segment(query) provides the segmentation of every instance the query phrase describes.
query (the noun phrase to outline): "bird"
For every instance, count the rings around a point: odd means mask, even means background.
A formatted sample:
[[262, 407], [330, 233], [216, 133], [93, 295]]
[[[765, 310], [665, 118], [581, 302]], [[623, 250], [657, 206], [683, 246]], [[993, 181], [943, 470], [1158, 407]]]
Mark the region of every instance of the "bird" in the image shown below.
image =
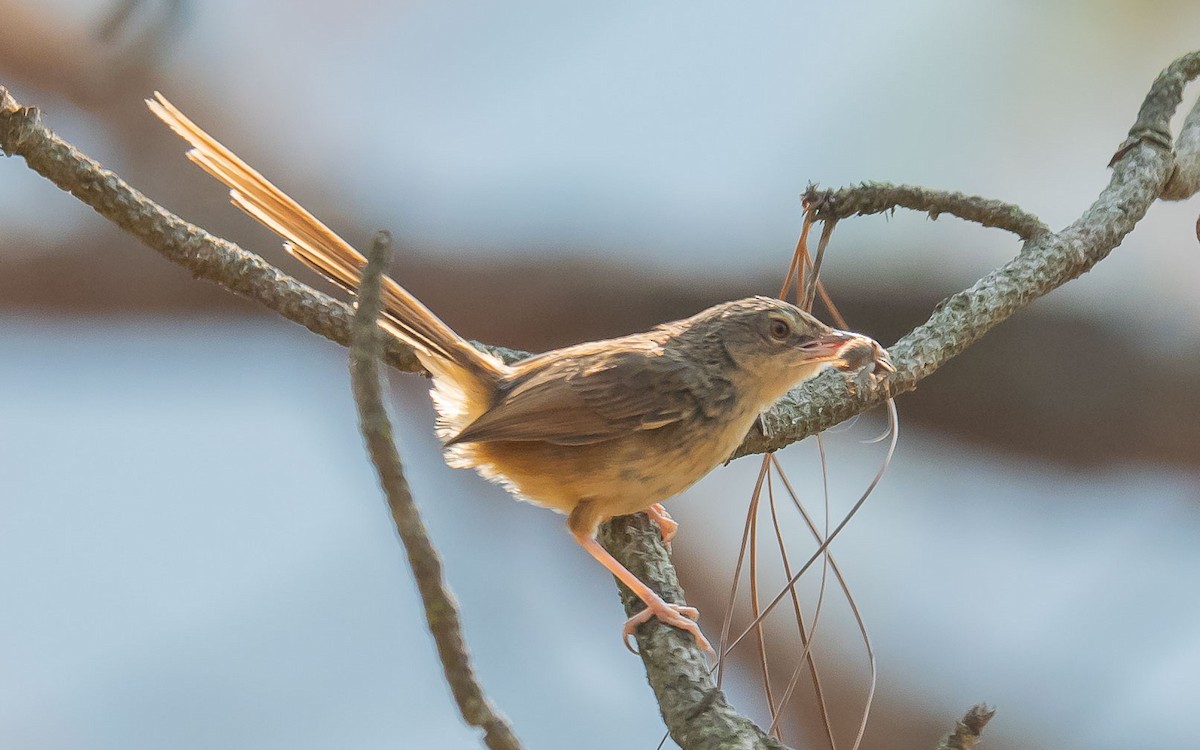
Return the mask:
[[[894, 370], [886, 349], [866, 335], [832, 328], [800, 308], [776, 298], [757, 296], [720, 303], [682, 320], [664, 323], [646, 332], [568, 346], [509, 363], [467, 342], [396, 281], [383, 277], [381, 327], [411, 347], [431, 378], [436, 430], [448, 466], [472, 469], [522, 499], [567, 515], [567, 526], [575, 541], [646, 604], [621, 629], [626, 646], [636, 627], [653, 618], [692, 634], [698, 646], [711, 653], [713, 648], [700, 630], [696, 608], [668, 602], [628, 570], [596, 540], [600, 523], [617, 516], [647, 512], [668, 544], [678, 527], [662, 504], [729, 459], [765, 410], [798, 384], [832, 367], [849, 375], [885, 376]], [[281, 236], [287, 252], [352, 293], [357, 288], [366, 259], [346, 241], [183, 114], [160, 93], [145, 101], [154, 114], [191, 145], [187, 157], [229, 188], [233, 204]]]

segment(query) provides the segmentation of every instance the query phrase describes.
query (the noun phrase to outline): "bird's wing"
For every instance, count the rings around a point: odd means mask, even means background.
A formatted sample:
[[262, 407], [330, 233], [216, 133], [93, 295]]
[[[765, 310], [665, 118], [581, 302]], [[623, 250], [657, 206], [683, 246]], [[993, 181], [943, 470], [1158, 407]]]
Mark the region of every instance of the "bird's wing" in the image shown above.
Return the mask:
[[603, 356], [590, 356], [592, 352], [576, 352], [539, 361], [536, 366], [526, 370], [517, 365], [520, 375], [500, 393], [497, 403], [452, 439], [450, 443], [505, 441], [541, 441], [564, 445], [581, 445], [613, 439], [636, 431], [657, 429], [695, 415], [704, 415], [712, 406], [706, 399], [724, 400], [733, 387], [726, 381], [707, 380], [698, 374], [696, 365], [676, 359], [652, 344], [631, 344], [607, 351]]

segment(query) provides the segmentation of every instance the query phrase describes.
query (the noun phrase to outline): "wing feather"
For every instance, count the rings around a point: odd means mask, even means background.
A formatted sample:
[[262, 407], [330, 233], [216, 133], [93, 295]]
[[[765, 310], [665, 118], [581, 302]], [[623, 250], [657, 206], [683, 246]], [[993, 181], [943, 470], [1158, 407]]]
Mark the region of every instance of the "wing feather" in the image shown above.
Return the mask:
[[637, 431], [657, 429], [694, 416], [707, 416], [706, 398], [723, 398], [723, 393], [733, 390], [729, 382], [697, 381], [695, 366], [672, 356], [655, 343], [644, 340], [625, 342], [618, 340], [604, 342], [605, 354], [572, 352], [573, 356], [542, 359], [527, 371], [518, 366], [518, 376], [501, 391], [495, 404], [448, 443], [507, 441], [541, 441], [564, 445], [582, 445], [610, 440]]

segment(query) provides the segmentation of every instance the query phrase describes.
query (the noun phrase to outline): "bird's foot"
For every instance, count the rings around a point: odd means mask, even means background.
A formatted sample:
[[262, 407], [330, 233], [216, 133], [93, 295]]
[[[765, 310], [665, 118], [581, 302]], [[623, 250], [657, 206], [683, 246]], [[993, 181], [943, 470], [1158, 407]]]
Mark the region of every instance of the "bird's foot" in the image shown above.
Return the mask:
[[636, 654], [636, 650], [631, 644], [630, 639], [636, 628], [652, 618], [656, 618], [664, 623], [690, 633], [695, 637], [698, 647], [710, 653], [715, 653], [710, 643], [702, 633], [697, 623], [699, 612], [695, 607], [668, 603], [655, 595], [654, 600], [647, 602], [647, 607], [628, 619], [623, 628], [622, 635], [626, 648]]
[[679, 525], [670, 515], [661, 503], [656, 503], [646, 510], [647, 515], [654, 521], [659, 528], [661, 537], [664, 544], [669, 545], [678, 531]]

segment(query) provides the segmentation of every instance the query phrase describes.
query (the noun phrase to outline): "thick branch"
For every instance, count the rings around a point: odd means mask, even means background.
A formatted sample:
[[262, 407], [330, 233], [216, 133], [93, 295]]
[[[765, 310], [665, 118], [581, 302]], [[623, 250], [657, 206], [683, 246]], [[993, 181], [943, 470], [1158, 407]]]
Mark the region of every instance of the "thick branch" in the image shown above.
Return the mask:
[[1200, 96], [1181, 125], [1180, 134], [1175, 138], [1175, 167], [1162, 192], [1162, 198], [1166, 200], [1185, 200], [1200, 191]]
[[[780, 744], [731, 707], [711, 677], [706, 659], [692, 638], [673, 628], [653, 620], [637, 629], [635, 636], [648, 679], [657, 698], [663, 719], [675, 741], [686, 750], [721, 750], [725, 748], [782, 748]], [[600, 542], [635, 575], [669, 601], [683, 602], [683, 593], [658, 531], [644, 514], [615, 518], [602, 527], [599, 536]], [[627, 588], [620, 586], [623, 604], [630, 617], [645, 605]]]
[[379, 367], [383, 338], [377, 322], [382, 307], [380, 282], [389, 257], [390, 236], [382, 235], [373, 243], [363, 275], [358, 310], [352, 322], [350, 362], [351, 382], [360, 419], [360, 428], [387, 499], [399, 537], [404, 545], [448, 684], [464, 721], [484, 730], [484, 743], [493, 750], [520, 750], [520, 744], [507, 722], [486, 697], [474, 672], [461, 630], [457, 606], [443, 579], [441, 562], [412, 499], [382, 400]]
[[[1111, 182], [1082, 217], [1057, 234], [1044, 234], [1034, 218], [1003, 219], [1004, 211], [987, 215], [992, 223], [1031, 238], [1016, 258], [940, 304], [928, 321], [898, 341], [890, 350], [897, 372], [889, 382], [858, 388], [832, 371], [805, 383], [778, 404], [763, 418], [764, 434], [750, 434], [736, 455], [776, 450], [907, 391], [1000, 322], [1035, 299], [1092, 268], [1123, 240], [1162, 192], [1174, 168], [1168, 122], [1182, 98], [1182, 87], [1200, 73], [1200, 52], [1177, 59], [1153, 84], [1130, 135], [1114, 158]], [[171, 260], [242, 295], [258, 301], [318, 333], [345, 345], [349, 339], [350, 308], [304, 285], [267, 264], [264, 260], [171, 215], [41, 126], [36, 110], [23, 109], [0, 87], [0, 150], [23, 156], [33, 168]], [[664, 719], [689, 742], [706, 742], [703, 731], [694, 740], [678, 717], [697, 720], [710, 727], [732, 720], [736, 737], [753, 737], [728, 715], [719, 694], [708, 689], [692, 668], [701, 654], [685, 644], [661, 649], [654, 639], [671, 633], [652, 623], [642, 628], [650, 640], [641, 644], [652, 682], [664, 706]], [[624, 544], [608, 530], [605, 537], [620, 561], [644, 579], [669, 585], [674, 573], [654, 534], [640, 534]], [[410, 351], [397, 341], [387, 341], [387, 362], [403, 370], [419, 369]], [[917, 205], [918, 210], [968, 213], [971, 208], [951, 201], [942, 206]], [[856, 188], [837, 193], [849, 201]], [[501, 352], [508, 359], [519, 358], [520, 352]], [[621, 520], [612, 529], [621, 529], [634, 522]], [[874, 185], [856, 190], [879, 192]], [[669, 675], [680, 674], [679, 686]], [[695, 653], [678, 653], [680, 647]]]
[[812, 379], [777, 403], [762, 421], [764, 432], [749, 436], [735, 456], [775, 450], [834, 425], [891, 397], [908, 391], [996, 325], [1044, 294], [1085, 273], [1118, 246], [1159, 196], [1173, 168], [1168, 123], [1181, 100], [1183, 86], [1200, 74], [1200, 52], [1180, 57], [1157, 78], [1147, 96], [1131, 134], [1113, 160], [1111, 181], [1081, 218], [1059, 232], [1026, 243], [1017, 257], [980, 279], [969, 288], [942, 301], [928, 320], [888, 348], [897, 371], [891, 380], [872, 388], [856, 388], [832, 371]]
[[[991, 328], [1028, 303], [1087, 270], [1111, 251], [1141, 218], [1158, 195], [1171, 170], [1168, 122], [1181, 99], [1183, 85], [1197, 75], [1198, 56], [1195, 52], [1176, 61], [1156, 79], [1128, 139], [1115, 159], [1112, 181], [1086, 214], [1064, 231], [1028, 242], [1018, 257], [964, 291], [945, 300], [931, 318], [889, 349], [898, 371], [891, 382], [858, 391], [831, 372], [807, 382], [775, 406], [764, 420], [765, 434], [751, 433], [734, 456], [779, 449], [883, 402], [888, 396], [906, 392]], [[0, 150], [25, 157], [30, 167], [74, 195], [166, 257], [189, 268], [196, 276], [214, 281], [340, 344], [347, 342], [351, 307], [316, 291], [275, 268], [261, 258], [180, 219], [153, 202], [46, 129], [34, 109], [22, 107], [0, 87]], [[934, 207], [931, 199], [956, 195], [927, 190], [919, 196], [906, 194], [909, 189], [869, 185], [837, 191], [838, 205], [855, 206], [849, 213], [871, 210], [885, 194], [898, 205], [958, 214], [1022, 233], [1036, 233], [1041, 222], [1018, 211], [1002, 224], [1011, 207], [997, 201], [984, 217], [971, 212], [988, 201], [967, 197]], [[396, 340], [385, 342], [385, 358], [396, 369], [419, 372], [420, 366], [409, 348]], [[511, 362], [525, 353], [487, 347]]]

